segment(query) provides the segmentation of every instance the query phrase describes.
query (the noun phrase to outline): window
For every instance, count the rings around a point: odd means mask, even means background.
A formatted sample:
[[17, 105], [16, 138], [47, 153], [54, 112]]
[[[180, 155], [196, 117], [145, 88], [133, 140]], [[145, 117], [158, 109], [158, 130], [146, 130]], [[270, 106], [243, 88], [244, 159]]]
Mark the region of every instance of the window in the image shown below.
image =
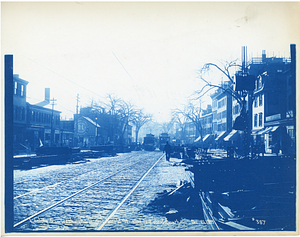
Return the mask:
[[15, 120], [17, 120], [17, 106], [14, 105], [13, 115]]
[[25, 119], [25, 108], [23, 107], [21, 107], [21, 120], [24, 121]]
[[269, 142], [272, 142], [272, 133], [269, 133]]
[[217, 118], [217, 112], [215, 110], [213, 113], [213, 119], [216, 120]]
[[212, 107], [214, 108], [217, 107], [217, 101], [215, 100], [214, 99]]
[[259, 113], [259, 126], [262, 126], [262, 113]]
[[218, 102], [218, 108], [220, 108], [224, 106], [225, 104], [225, 98], [221, 100]]
[[263, 94], [259, 95], [259, 106], [262, 106], [262, 95]]
[[257, 107], [258, 105], [257, 101], [258, 97], [255, 97], [254, 102], [254, 107]]
[[287, 131], [290, 138], [294, 139], [295, 137], [294, 133], [295, 135], [294, 130], [295, 129], [288, 129]]
[[258, 115], [256, 113], [254, 116], [254, 127], [257, 127], [257, 121]]
[[226, 111], [223, 111], [222, 114], [222, 118], [226, 118]]
[[238, 114], [239, 112], [239, 104], [238, 104], [236, 105], [235, 105], [233, 110], [233, 114]]
[[16, 96], [17, 92], [17, 87], [18, 83], [16, 81], [14, 84], [14, 93]]
[[261, 88], [263, 84], [262, 81], [262, 77], [261, 76], [259, 77], [258, 88]]
[[24, 96], [24, 85], [21, 85], [21, 96]]

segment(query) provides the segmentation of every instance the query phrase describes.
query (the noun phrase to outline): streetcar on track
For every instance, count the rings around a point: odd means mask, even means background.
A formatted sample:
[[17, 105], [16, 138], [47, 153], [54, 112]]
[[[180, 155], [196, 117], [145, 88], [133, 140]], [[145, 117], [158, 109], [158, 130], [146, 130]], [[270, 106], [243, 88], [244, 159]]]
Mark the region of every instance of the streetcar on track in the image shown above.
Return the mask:
[[156, 148], [156, 139], [154, 135], [152, 134], [146, 134], [146, 137], [144, 137], [143, 148], [146, 151], [154, 151]]
[[159, 137], [159, 148], [162, 152], [163, 151], [165, 146], [167, 142], [170, 144], [170, 135], [169, 137], [168, 133], [161, 133]]

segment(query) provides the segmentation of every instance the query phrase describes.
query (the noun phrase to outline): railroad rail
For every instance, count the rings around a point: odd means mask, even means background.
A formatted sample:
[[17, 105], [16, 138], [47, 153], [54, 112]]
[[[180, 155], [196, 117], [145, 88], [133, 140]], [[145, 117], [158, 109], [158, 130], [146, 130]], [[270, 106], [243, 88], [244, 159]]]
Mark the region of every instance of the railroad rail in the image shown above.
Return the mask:
[[[54, 208], [68, 201], [76, 203], [77, 201], [72, 199], [80, 194], [87, 192], [88, 190], [95, 189], [100, 190], [106, 186], [109, 182], [113, 183], [117, 183], [125, 179], [128, 181], [128, 185], [130, 189], [122, 190], [121, 198], [125, 196], [119, 204], [115, 208], [110, 210], [111, 212], [105, 220], [98, 221], [103, 224], [98, 223], [94, 229], [101, 230], [108, 221], [117, 211], [128, 198], [135, 190], [142, 181], [147, 175], [155, 166], [164, 155], [161, 155], [153, 164], [153, 160], [145, 162], [145, 160], [140, 160], [113, 173], [97, 181], [92, 183], [85, 187], [78, 190], [73, 190], [73, 193], [56, 202], [51, 205], [46, 207], [39, 211], [17, 222], [14, 226], [14, 228], [20, 228], [24, 224], [42, 214], [50, 210], [54, 210]], [[53, 185], [47, 186], [48, 187], [58, 186], [60, 184], [67, 181], [65, 179], [64, 181], [57, 183]], [[145, 165], [146, 162], [146, 172], [142, 172], [141, 171]], [[135, 176], [138, 176], [143, 173], [142, 177], [137, 180]], [[44, 187], [36, 191], [40, 191], [47, 187]], [[129, 179], [128, 179], [124, 176], [129, 175]], [[151, 167], [149, 168], [150, 164], [147, 163], [151, 162]], [[133, 180], [129, 182], [130, 178]], [[119, 202], [119, 198], [115, 198], [118, 200]], [[124, 175], [124, 170], [126, 172]], [[17, 197], [18, 199], [21, 197]]]

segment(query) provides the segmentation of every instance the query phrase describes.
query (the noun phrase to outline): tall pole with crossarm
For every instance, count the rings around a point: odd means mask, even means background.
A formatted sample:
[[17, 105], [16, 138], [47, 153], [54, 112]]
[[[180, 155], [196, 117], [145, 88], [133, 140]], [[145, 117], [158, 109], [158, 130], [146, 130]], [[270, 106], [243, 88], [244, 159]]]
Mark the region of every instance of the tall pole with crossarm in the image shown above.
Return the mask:
[[5, 217], [5, 232], [7, 233], [13, 231], [13, 222], [14, 218], [13, 207], [13, 55], [5, 55], [5, 121], [4, 119], [5, 124], [4, 128], [5, 128], [5, 184], [5, 198], [4, 202], [5, 204], [5, 211], [4, 209]]

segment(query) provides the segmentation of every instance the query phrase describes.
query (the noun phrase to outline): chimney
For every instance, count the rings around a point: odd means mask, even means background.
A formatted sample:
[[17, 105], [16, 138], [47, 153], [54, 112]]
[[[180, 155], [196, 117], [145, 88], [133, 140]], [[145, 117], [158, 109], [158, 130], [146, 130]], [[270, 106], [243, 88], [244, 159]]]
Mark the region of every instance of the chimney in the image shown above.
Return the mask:
[[45, 97], [44, 101], [40, 102], [36, 104], [35, 105], [43, 107], [44, 106], [48, 105], [50, 102], [50, 88], [45, 88]]
[[266, 51], [264, 50], [262, 50], [262, 62], [265, 62], [266, 58]]
[[45, 101], [49, 102], [50, 104], [50, 88], [45, 88]]

